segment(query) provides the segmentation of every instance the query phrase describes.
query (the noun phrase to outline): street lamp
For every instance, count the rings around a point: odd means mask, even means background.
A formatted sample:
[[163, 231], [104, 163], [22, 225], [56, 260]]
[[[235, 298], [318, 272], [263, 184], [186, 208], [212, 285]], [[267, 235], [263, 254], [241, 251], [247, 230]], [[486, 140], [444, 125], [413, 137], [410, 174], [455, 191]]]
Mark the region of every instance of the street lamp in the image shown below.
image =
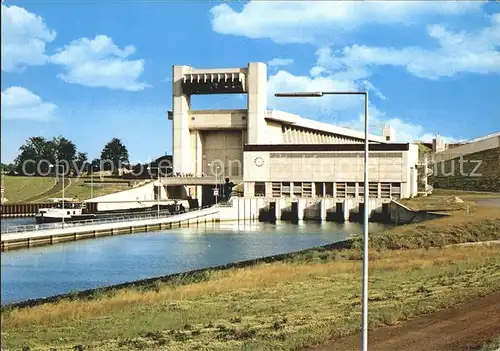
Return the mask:
[[90, 197], [92, 200], [93, 196], [93, 177], [94, 167], [98, 165], [92, 163], [90, 166], [91, 170], [91, 192]]
[[368, 124], [368, 91], [360, 92], [339, 91], [337, 92], [300, 92], [278, 93], [275, 94], [276, 97], [322, 97], [325, 95], [360, 95], [364, 96], [364, 131], [365, 135], [364, 142], [365, 146], [364, 157], [364, 209], [363, 232], [363, 286], [362, 311], [362, 351], [368, 351], [368, 239], [369, 241], [368, 228], [369, 200], [368, 171], [369, 147]]
[[158, 190], [157, 199], [157, 216], [159, 219], [160, 215], [160, 206], [159, 202], [161, 191], [161, 187], [160, 176], [159, 167], [154, 167], [148, 166], [147, 170], [151, 171], [152, 169], [156, 169], [157, 171]]
[[[65, 213], [66, 215], [65, 206], [65, 171], [64, 171], [62, 173], [62, 207], [63, 211], [62, 220], [62, 228], [64, 228], [65, 220]], [[57, 167], [55, 166], [57, 165], [50, 164], [49, 167], [52, 168]], [[61, 166], [65, 166], [62, 164], [58, 164], [57, 166], [59, 167]], [[63, 169], [64, 170], [64, 167]]]
[[[218, 171], [220, 167], [217, 165], [215, 165], [216, 167], [216, 171], [215, 175], [216, 181], [215, 179], [216, 188], [214, 189], [215, 201], [215, 205], [217, 205], [218, 201], [218, 190], [219, 192], [218, 185]], [[210, 164], [209, 162], [208, 166], [211, 167], [214, 165], [212, 164]]]

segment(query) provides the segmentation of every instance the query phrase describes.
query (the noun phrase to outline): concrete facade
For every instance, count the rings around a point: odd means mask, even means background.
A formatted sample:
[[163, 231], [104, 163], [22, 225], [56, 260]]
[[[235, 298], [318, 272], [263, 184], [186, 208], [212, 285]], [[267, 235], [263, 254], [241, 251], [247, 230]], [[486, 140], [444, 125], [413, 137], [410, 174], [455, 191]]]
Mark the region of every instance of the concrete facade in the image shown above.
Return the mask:
[[428, 180], [437, 188], [459, 189], [477, 191], [485, 191], [500, 192], [500, 133], [496, 133], [484, 137], [471, 140], [431, 155], [430, 164], [431, 173]]
[[[335, 196], [344, 182], [346, 196], [360, 197], [362, 193], [363, 169], [363, 153], [364, 133], [357, 131], [308, 119], [286, 112], [267, 109], [267, 68], [264, 63], [254, 62], [243, 68], [215, 69], [197, 69], [187, 66], [173, 66], [173, 109], [169, 114], [173, 127], [173, 171], [175, 176], [195, 178], [217, 175], [220, 182], [227, 177], [234, 182], [243, 179], [245, 196], [255, 196], [255, 184], [265, 182], [265, 196], [272, 196], [273, 182], [301, 182], [301, 193], [309, 194], [307, 187], [312, 184], [312, 194], [320, 196], [319, 186], [322, 194]], [[376, 145], [393, 145], [395, 150], [405, 145], [406, 150], [396, 151], [386, 148], [379, 152], [374, 151], [370, 160], [370, 180], [377, 188], [377, 198], [387, 194], [387, 189], [400, 197], [411, 197], [417, 194], [417, 176], [415, 171], [418, 157], [418, 148], [407, 144], [395, 144], [393, 127], [385, 126], [381, 136], [369, 134], [370, 143]], [[247, 109], [208, 110], [191, 110], [191, 96], [201, 94], [247, 94]], [[295, 155], [279, 157], [273, 152], [262, 150], [258, 154], [245, 148], [259, 145], [282, 145], [284, 154], [288, 149], [303, 145], [338, 145], [341, 149], [318, 153], [318, 157], [310, 157], [317, 152], [312, 150], [299, 157]], [[186, 193], [202, 200], [202, 182], [195, 186], [191, 180], [186, 186]], [[161, 181], [167, 186], [179, 186], [172, 178], [165, 178]], [[265, 166], [254, 166], [257, 158], [264, 159]], [[331, 185], [332, 192], [327, 191]]]
[[[244, 188], [245, 196], [295, 197], [330, 197], [343, 199], [350, 198], [362, 198], [364, 194], [364, 158], [363, 145], [323, 145], [315, 147], [296, 145], [248, 145], [245, 150], [244, 169]], [[370, 146], [368, 167], [369, 193], [370, 198], [408, 198], [416, 195], [418, 178], [416, 168], [411, 166], [417, 164], [418, 146], [411, 144], [386, 144], [382, 147], [375, 144]]]

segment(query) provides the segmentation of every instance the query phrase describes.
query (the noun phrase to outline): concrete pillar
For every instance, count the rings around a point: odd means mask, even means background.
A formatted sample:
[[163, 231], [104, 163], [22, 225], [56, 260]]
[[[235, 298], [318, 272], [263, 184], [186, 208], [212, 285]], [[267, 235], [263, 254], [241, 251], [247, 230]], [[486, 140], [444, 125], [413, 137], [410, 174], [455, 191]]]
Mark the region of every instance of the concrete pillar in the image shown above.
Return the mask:
[[196, 189], [196, 198], [198, 201], [199, 206], [200, 206], [201, 208], [203, 199], [202, 196], [202, 192], [203, 186], [197, 186]]
[[350, 211], [352, 205], [351, 200], [346, 199], [344, 202], [343, 209], [344, 221], [349, 221]]
[[173, 163], [173, 171], [175, 172], [188, 173], [193, 171], [191, 162], [192, 158], [191, 141], [189, 129], [190, 96], [184, 94], [182, 89], [183, 75], [191, 70], [191, 67], [187, 66], [173, 66], [173, 115], [172, 122], [173, 136], [172, 141]]
[[277, 224], [280, 220], [281, 222], [282, 210], [282, 200], [278, 199], [276, 201], [275, 212], [275, 216]]
[[395, 142], [395, 131], [393, 127], [389, 125], [385, 125], [383, 128], [383, 133], [382, 133], [385, 140], [389, 142]]
[[324, 199], [320, 201], [320, 220], [322, 221], [326, 221], [327, 211], [327, 206], [326, 202], [328, 202]]
[[254, 182], [245, 182], [244, 185], [244, 196], [247, 197], [253, 197], [254, 195]]
[[300, 221], [302, 221], [304, 217], [304, 213], [306, 205], [306, 199], [299, 199], [298, 202], [298, 207], [297, 212], [298, 218], [296, 218]]
[[195, 135], [196, 145], [195, 143], [196, 154], [194, 158], [195, 164], [194, 168], [195, 176], [201, 176], [202, 173], [204, 173], [203, 164], [203, 148], [202, 135], [200, 131], [194, 131]]
[[267, 66], [263, 63], [257, 62], [253, 62], [248, 64], [247, 80], [248, 94], [247, 92], [248, 110], [248, 144], [256, 144], [264, 142], [266, 125], [265, 118], [265, 112], [267, 108]]

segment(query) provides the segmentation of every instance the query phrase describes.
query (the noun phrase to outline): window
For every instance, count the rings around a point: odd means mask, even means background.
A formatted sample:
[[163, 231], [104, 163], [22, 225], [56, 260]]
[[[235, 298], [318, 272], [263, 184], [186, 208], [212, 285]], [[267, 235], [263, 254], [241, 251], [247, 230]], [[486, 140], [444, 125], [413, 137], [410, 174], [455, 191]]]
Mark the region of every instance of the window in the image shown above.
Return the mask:
[[293, 185], [293, 195], [296, 197], [302, 197], [302, 183], [300, 182], [294, 182]]
[[356, 195], [356, 183], [355, 183], [349, 182], [351, 183], [347, 183], [346, 192], [348, 198], [354, 198]]
[[265, 182], [256, 182], [254, 185], [254, 196], [266, 196]]
[[377, 198], [378, 196], [378, 183], [369, 183], [369, 197], [372, 198]]
[[290, 184], [290, 182], [282, 182], [281, 185], [281, 196], [284, 196], [289, 197], [291, 193]]
[[272, 197], [280, 197], [281, 195], [281, 183], [277, 182], [273, 182], [272, 185]]

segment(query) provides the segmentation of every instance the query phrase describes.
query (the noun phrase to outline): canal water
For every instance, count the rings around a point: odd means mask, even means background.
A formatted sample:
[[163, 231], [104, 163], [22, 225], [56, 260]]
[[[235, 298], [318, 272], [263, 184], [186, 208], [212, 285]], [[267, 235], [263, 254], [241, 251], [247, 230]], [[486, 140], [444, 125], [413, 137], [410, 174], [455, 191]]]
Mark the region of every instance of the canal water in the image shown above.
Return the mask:
[[[362, 234], [362, 226], [355, 223], [328, 223], [309, 223], [296, 225], [288, 223], [274, 225], [262, 223], [248, 224], [219, 224], [138, 234], [124, 235], [79, 241], [1, 253], [1, 304], [49, 296], [181, 272], [282, 253], [290, 252], [344, 240], [351, 234]], [[370, 222], [370, 229], [373, 233], [387, 226]]]

